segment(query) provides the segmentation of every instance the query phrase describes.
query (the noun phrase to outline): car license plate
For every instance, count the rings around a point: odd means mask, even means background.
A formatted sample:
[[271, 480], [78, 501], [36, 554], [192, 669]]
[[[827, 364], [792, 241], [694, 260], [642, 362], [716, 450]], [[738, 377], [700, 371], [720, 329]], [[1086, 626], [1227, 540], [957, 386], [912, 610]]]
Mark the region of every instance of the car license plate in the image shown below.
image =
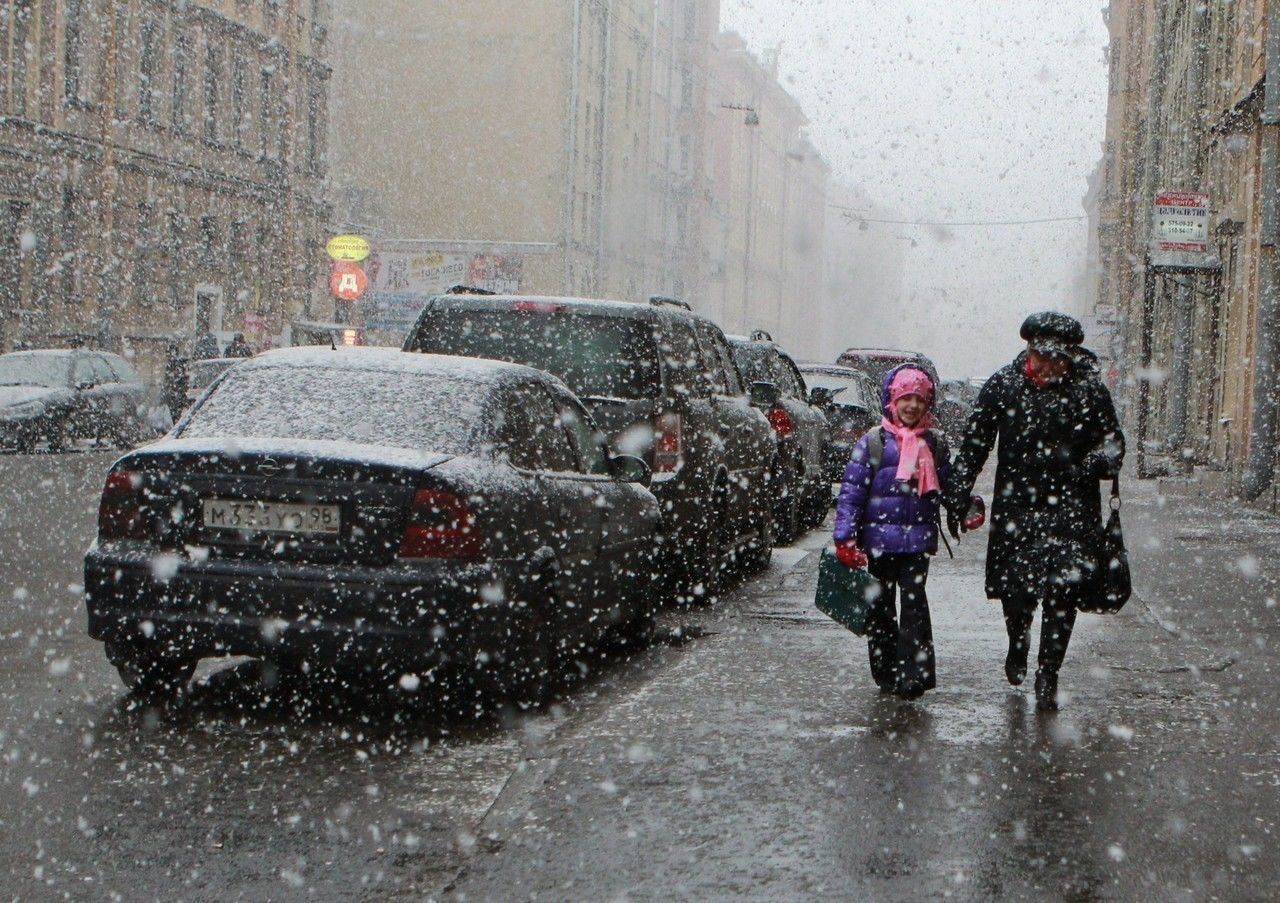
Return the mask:
[[337, 535], [340, 531], [340, 512], [338, 506], [227, 499], [204, 499], [203, 504], [203, 524], [207, 529], [299, 534]]

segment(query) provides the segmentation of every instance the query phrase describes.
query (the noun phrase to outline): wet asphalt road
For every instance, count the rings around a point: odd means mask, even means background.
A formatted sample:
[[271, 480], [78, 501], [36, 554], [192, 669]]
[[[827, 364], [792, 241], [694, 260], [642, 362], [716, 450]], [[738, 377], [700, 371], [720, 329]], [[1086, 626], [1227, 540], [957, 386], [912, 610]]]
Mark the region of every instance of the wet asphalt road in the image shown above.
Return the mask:
[[1063, 675], [1064, 711], [1037, 715], [1028, 691], [1009, 688], [1002, 675], [1003, 631], [997, 607], [981, 598], [982, 542], [967, 537], [956, 560], [936, 559], [929, 584], [939, 662], [939, 689], [915, 704], [878, 696], [867, 673], [864, 643], [831, 624], [810, 607], [821, 532], [777, 553], [772, 570], [707, 609], [667, 614], [663, 641], [634, 656], [587, 662], [548, 710], [512, 722], [478, 721], [442, 705], [398, 706], [325, 686], [281, 687], [250, 662], [204, 664], [188, 702], [164, 713], [134, 704], [83, 628], [79, 559], [92, 534], [97, 491], [110, 453], [0, 457], [0, 895], [26, 899], [552, 899], [825, 898], [1272, 899], [1280, 872], [1275, 837], [1280, 788], [1274, 650], [1280, 639], [1275, 583], [1280, 521], [1190, 495], [1185, 487], [1134, 486], [1126, 515], [1139, 595], [1119, 618], [1081, 617]]

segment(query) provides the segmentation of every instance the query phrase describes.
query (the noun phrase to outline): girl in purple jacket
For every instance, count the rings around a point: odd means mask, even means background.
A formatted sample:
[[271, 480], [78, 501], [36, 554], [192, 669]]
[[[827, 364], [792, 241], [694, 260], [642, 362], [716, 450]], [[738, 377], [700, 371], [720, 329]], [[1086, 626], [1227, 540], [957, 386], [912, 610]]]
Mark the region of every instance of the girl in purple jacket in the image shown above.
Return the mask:
[[[936, 686], [935, 659], [926, 587], [930, 555], [938, 551], [940, 486], [950, 474], [950, 453], [940, 433], [931, 429], [935, 387], [929, 375], [916, 365], [904, 364], [886, 375], [882, 389], [883, 424], [864, 435], [852, 452], [839, 492], [833, 533], [837, 558], [848, 567], [867, 567], [883, 589], [872, 605], [867, 622], [871, 672], [880, 689], [913, 700]], [[901, 618], [895, 618], [897, 591], [901, 592]]]

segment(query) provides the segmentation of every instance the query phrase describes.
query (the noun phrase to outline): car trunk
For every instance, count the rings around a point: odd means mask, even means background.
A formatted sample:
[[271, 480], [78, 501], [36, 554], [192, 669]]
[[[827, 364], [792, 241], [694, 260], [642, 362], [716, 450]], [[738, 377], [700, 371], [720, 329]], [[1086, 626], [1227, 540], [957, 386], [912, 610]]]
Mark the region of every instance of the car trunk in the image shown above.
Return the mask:
[[450, 459], [448, 455], [424, 456], [425, 467], [355, 458], [348, 459], [255, 451], [236, 454], [208, 453], [157, 454], [135, 457], [130, 463], [141, 473], [153, 518], [153, 537], [165, 548], [186, 548], [190, 554], [221, 558], [301, 562], [324, 565], [386, 565], [395, 558], [415, 490], [425, 484], [422, 471]]

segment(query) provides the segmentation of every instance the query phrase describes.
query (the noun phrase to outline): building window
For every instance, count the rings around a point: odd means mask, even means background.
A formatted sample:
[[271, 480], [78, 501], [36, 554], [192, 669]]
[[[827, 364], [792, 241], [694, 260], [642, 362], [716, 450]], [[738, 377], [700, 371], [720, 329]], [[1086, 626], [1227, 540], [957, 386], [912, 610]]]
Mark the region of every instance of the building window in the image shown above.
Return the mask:
[[152, 18], [146, 18], [142, 23], [140, 31], [140, 74], [139, 97], [139, 117], [143, 122], [154, 125], [159, 125], [160, 87], [162, 68], [162, 32], [160, 24]]
[[246, 153], [251, 145], [250, 137], [252, 126], [252, 117], [248, 104], [249, 92], [247, 64], [242, 53], [236, 51], [233, 55], [231, 89], [231, 114], [235, 148], [242, 153]]
[[278, 27], [280, 15], [280, 0], [263, 0], [263, 13], [264, 31], [269, 34], [273, 33]]
[[325, 92], [323, 83], [313, 82], [308, 92], [307, 115], [306, 169], [313, 175], [323, 175], [323, 162], [325, 151]]
[[56, 264], [61, 303], [69, 305], [76, 305], [81, 303], [77, 233], [76, 229], [78, 200], [77, 192], [72, 186], [66, 185], [63, 189], [59, 214], [59, 246], [61, 255]]
[[10, 109], [17, 116], [22, 117], [26, 115], [27, 107], [29, 65], [28, 48], [35, 47], [34, 22], [34, 0], [15, 0], [11, 7], [11, 53], [7, 68], [10, 74]]
[[200, 253], [205, 264], [214, 265], [224, 256], [221, 246], [218, 222], [216, 217], [212, 215], [205, 215], [200, 218]]
[[259, 87], [260, 97], [259, 154], [261, 159], [275, 159], [278, 155], [272, 144], [272, 135], [278, 128], [279, 119], [276, 109], [274, 74], [274, 67], [267, 66], [261, 70]]
[[207, 142], [216, 145], [221, 145], [221, 102], [224, 58], [221, 48], [211, 42], [206, 46], [205, 61], [204, 135]]
[[188, 131], [190, 123], [190, 97], [191, 89], [190, 74], [195, 57], [192, 42], [189, 36], [179, 34], [175, 40], [174, 49], [175, 62], [174, 67], [173, 98], [173, 126], [176, 131], [184, 134]]

